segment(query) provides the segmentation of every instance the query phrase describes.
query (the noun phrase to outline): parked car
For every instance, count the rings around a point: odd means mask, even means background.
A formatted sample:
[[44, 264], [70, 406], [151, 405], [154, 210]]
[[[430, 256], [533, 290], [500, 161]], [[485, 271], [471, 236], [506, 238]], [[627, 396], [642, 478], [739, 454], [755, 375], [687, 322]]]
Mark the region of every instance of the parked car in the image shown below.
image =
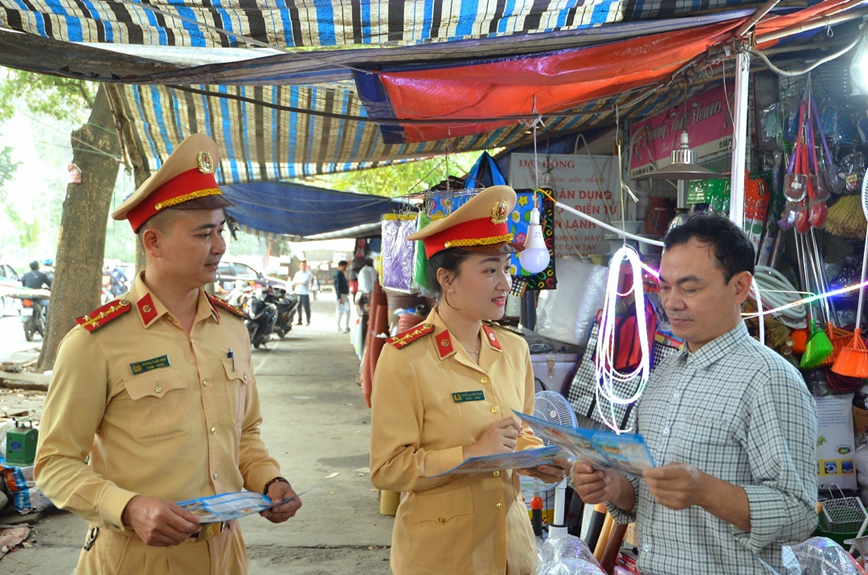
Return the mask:
[[21, 307], [15, 305], [15, 300], [7, 295], [11, 290], [16, 290], [21, 288], [22, 284], [20, 276], [12, 265], [8, 263], [0, 261], [0, 316], [10, 312], [17, 307]]
[[236, 281], [246, 282], [257, 282], [264, 285], [288, 289], [287, 282], [278, 278], [266, 275], [249, 265], [234, 258], [224, 257], [219, 264], [216, 282], [226, 291], [231, 291], [235, 286]]

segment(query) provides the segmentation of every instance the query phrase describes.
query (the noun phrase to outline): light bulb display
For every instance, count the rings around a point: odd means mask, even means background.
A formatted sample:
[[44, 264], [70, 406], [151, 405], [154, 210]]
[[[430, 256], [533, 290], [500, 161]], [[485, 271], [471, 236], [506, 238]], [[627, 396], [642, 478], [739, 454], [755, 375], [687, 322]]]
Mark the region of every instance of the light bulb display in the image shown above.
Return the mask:
[[540, 224], [540, 213], [535, 205], [531, 212], [531, 219], [526, 236], [524, 244], [524, 250], [518, 254], [518, 258], [523, 269], [531, 274], [537, 274], [545, 270], [548, 266], [550, 262], [550, 254], [548, 248], [545, 243], [542, 227]]

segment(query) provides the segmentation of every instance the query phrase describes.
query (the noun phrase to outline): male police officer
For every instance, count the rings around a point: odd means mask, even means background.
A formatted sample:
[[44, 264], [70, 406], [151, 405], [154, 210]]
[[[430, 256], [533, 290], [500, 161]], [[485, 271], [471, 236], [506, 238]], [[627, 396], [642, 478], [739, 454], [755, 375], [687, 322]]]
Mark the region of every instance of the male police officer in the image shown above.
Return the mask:
[[60, 347], [43, 415], [35, 468], [37, 486], [58, 506], [84, 517], [91, 526], [77, 567], [77, 575], [110, 573], [169, 574], [246, 574], [246, 553], [237, 521], [200, 526], [198, 518], [177, 505], [176, 501], [248, 489], [285, 503], [261, 514], [275, 524], [291, 518], [302, 505], [260, 438], [260, 406], [250, 359], [248, 336], [239, 311], [205, 294], [202, 287], [215, 279], [218, 263], [225, 250], [223, 207], [234, 205], [222, 196], [213, 174], [219, 160], [215, 143], [205, 135], [190, 135], [163, 164], [112, 216], [129, 221], [142, 240], [146, 254], [146, 270], [135, 279], [128, 294], [79, 319]]

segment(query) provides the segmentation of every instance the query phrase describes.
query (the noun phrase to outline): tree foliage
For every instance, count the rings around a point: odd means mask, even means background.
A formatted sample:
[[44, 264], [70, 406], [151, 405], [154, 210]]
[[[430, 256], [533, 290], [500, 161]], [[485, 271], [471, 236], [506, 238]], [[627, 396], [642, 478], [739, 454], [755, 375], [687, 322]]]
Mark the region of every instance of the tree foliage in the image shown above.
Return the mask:
[[479, 157], [480, 152], [466, 152], [433, 158], [418, 161], [392, 164], [387, 166], [359, 171], [336, 174], [307, 179], [304, 183], [341, 191], [349, 191], [382, 196], [397, 197], [425, 190], [446, 179], [448, 166], [448, 173], [453, 176], [463, 176], [473, 165]]
[[98, 85], [86, 81], [36, 74], [24, 71], [0, 68], [0, 122], [11, 119], [18, 108], [24, 107], [32, 112], [60, 120], [82, 121], [93, 106]]
[[5, 185], [13, 179], [20, 163], [13, 160], [11, 147], [7, 146], [0, 148], [0, 201], [5, 201], [7, 193]]

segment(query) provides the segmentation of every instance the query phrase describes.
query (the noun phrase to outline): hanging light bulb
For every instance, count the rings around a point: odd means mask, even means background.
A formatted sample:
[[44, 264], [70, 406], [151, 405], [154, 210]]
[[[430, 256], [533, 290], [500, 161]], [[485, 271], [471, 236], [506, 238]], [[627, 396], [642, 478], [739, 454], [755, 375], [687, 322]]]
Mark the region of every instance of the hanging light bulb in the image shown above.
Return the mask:
[[538, 274], [548, 267], [550, 260], [550, 254], [545, 242], [541, 225], [540, 224], [540, 213], [537, 206], [535, 193], [534, 202], [534, 206], [531, 212], [531, 220], [527, 232], [524, 244], [524, 249], [518, 256], [522, 268], [531, 274]]

